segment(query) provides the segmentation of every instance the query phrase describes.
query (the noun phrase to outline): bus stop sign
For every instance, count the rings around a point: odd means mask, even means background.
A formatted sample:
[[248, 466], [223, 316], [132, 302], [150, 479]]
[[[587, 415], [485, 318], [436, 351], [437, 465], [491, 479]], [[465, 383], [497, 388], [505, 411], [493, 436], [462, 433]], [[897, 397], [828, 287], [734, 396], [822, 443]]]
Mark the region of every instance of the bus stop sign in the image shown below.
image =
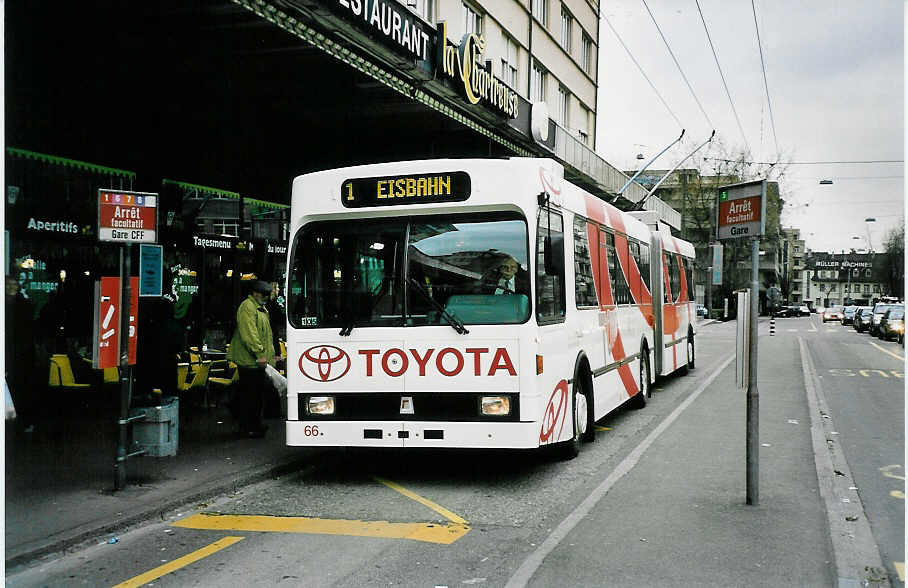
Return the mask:
[[717, 226], [717, 239], [722, 240], [763, 236], [765, 229], [766, 205], [766, 179], [719, 187], [718, 204], [719, 215]]

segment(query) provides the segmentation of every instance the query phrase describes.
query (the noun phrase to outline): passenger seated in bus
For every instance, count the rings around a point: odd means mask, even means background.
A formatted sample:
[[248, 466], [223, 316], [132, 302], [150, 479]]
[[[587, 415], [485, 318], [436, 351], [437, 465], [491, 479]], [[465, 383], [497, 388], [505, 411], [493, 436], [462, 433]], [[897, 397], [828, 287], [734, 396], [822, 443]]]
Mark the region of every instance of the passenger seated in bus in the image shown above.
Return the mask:
[[518, 262], [513, 256], [507, 255], [500, 262], [485, 273], [480, 281], [477, 293], [498, 295], [503, 294], [527, 294], [529, 290], [529, 275], [527, 271], [523, 270]]

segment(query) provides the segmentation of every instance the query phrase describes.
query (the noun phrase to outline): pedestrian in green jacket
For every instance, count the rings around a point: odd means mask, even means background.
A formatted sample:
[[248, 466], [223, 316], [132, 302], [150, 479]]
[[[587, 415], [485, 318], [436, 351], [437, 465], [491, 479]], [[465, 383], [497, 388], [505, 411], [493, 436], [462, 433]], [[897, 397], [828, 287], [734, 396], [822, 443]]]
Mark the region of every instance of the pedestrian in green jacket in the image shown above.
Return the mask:
[[236, 328], [226, 357], [238, 366], [239, 373], [238, 390], [233, 404], [235, 416], [239, 422], [240, 433], [252, 437], [263, 437], [267, 428], [262, 419], [264, 395], [271, 391], [271, 384], [265, 373], [266, 364], [275, 365], [275, 354], [269, 317], [265, 304], [273, 287], [267, 282], [257, 280], [251, 284], [251, 293], [240, 305], [237, 312]]

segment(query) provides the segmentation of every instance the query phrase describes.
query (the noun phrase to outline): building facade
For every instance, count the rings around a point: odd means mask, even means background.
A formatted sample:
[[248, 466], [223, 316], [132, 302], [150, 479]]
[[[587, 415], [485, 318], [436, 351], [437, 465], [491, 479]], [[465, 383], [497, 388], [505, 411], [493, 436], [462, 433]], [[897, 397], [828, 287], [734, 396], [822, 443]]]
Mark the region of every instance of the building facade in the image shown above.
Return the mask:
[[844, 253], [840, 254], [821, 252], [810, 252], [806, 257], [805, 265], [806, 297], [813, 308], [852, 305], [871, 305], [881, 297], [889, 294], [885, 283], [880, 281], [878, 277], [885, 271], [883, 258], [873, 253]]

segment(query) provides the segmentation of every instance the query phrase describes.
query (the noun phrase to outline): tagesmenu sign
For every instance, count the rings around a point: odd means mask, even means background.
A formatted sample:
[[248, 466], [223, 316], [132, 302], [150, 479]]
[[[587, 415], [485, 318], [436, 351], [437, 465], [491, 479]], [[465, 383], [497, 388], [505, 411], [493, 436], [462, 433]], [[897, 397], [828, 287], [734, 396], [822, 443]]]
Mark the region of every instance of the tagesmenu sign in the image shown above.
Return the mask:
[[157, 212], [158, 194], [104, 189], [99, 189], [99, 214], [98, 231], [99, 241], [122, 243], [157, 243]]

